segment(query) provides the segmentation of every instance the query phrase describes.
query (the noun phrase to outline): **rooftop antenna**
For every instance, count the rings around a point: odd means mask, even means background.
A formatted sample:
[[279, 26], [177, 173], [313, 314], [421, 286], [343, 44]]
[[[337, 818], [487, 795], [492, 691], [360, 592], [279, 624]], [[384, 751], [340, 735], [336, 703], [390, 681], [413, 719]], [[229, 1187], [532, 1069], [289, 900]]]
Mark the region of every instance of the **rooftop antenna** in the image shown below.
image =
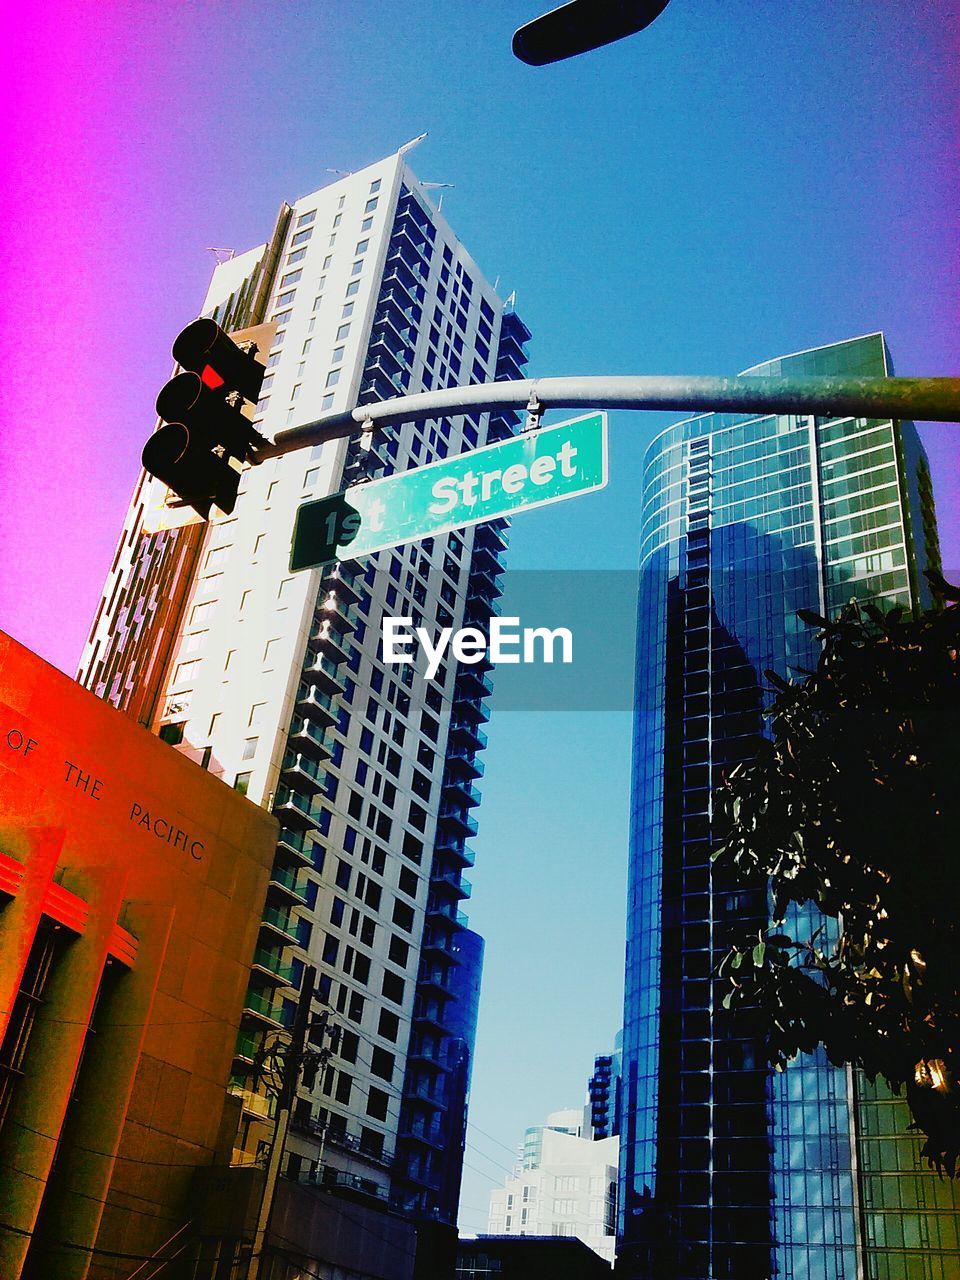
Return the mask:
[[424, 133], [407, 142], [398, 148], [397, 155], [404, 155], [428, 137], [428, 132]]
[[236, 248], [211, 247], [207, 247], [205, 251], [213, 253], [216, 257], [218, 266], [225, 262], [232, 260], [236, 255]]

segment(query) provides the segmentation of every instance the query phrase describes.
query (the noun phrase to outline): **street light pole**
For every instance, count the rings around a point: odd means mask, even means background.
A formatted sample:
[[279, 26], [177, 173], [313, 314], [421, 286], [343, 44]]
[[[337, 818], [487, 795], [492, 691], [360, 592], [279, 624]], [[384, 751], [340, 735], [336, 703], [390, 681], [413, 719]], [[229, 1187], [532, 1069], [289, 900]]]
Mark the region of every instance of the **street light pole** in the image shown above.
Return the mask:
[[248, 1266], [246, 1280], [258, 1280], [267, 1273], [264, 1264], [267, 1236], [292, 1112], [296, 1098], [297, 1085], [304, 1063], [306, 1040], [315, 985], [316, 969], [308, 965], [304, 970], [298, 1004], [290, 1042], [284, 1054], [273, 1134], [253, 1241]]
[[850, 377], [799, 376], [786, 378], [750, 375], [735, 377], [664, 376], [596, 376], [526, 379], [443, 389], [358, 406], [284, 431], [256, 451], [256, 462], [330, 440], [351, 436], [369, 424], [367, 429], [459, 413], [482, 412], [505, 408], [527, 409], [537, 415], [550, 408], [590, 408], [666, 410], [691, 414], [715, 411], [761, 415], [800, 414], [960, 422], [960, 378]]

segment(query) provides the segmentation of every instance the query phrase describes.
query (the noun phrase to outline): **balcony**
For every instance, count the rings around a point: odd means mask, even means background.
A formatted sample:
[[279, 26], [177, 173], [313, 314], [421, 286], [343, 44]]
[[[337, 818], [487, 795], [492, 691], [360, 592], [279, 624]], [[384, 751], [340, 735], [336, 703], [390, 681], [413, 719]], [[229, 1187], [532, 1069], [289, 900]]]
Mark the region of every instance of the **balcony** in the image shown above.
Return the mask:
[[522, 380], [524, 376], [523, 365], [511, 355], [501, 353], [497, 358], [494, 377], [494, 381], [509, 381]]
[[442, 800], [438, 816], [438, 826], [448, 831], [453, 831], [464, 837], [476, 836], [478, 832], [478, 822], [457, 805]]
[[321, 652], [308, 653], [308, 660], [303, 673], [305, 677], [315, 683], [324, 691], [337, 695], [342, 694], [345, 687], [336, 662], [331, 661], [329, 657], [325, 656]]
[[454, 942], [455, 935], [445, 931], [436, 932], [427, 929], [423, 944], [423, 953], [425, 957], [429, 951], [431, 957], [442, 956], [451, 965], [461, 963], [459, 951]]
[[475, 595], [468, 598], [464, 614], [464, 625], [477, 627], [485, 632], [489, 627], [491, 617], [499, 615], [501, 607], [494, 601], [489, 601], [480, 596]]
[[280, 835], [277, 845], [278, 852], [306, 865], [313, 865], [313, 843], [308, 833], [304, 832], [298, 832], [281, 828]]
[[429, 883], [431, 895], [441, 895], [450, 897], [454, 899], [465, 899], [470, 897], [472, 890], [472, 884], [463, 877], [458, 870], [446, 872], [437, 876], [432, 876]]
[[287, 749], [281, 769], [281, 776], [287, 785], [308, 794], [314, 794], [325, 787], [327, 780], [326, 771], [321, 769], [316, 760], [309, 755]]
[[285, 824], [294, 829], [305, 830], [318, 826], [319, 811], [315, 809], [311, 798], [282, 784], [278, 789], [273, 808], [274, 814]]
[[247, 1030], [241, 1030], [237, 1036], [234, 1052], [234, 1064], [241, 1064], [246, 1067], [253, 1067], [261, 1038], [257, 1033]]
[[356, 599], [356, 592], [348, 597], [342, 590], [330, 589], [322, 601], [318, 601], [314, 617], [318, 621], [329, 621], [330, 625], [343, 632], [354, 631], [356, 624], [356, 611], [353, 606]]
[[373, 324], [374, 332], [382, 323], [389, 323], [397, 334], [409, 333], [411, 342], [422, 317], [422, 310], [391, 291], [381, 295], [378, 302]]
[[284, 1027], [280, 1016], [281, 1006], [270, 996], [258, 991], [248, 990], [244, 998], [243, 1013], [244, 1018], [261, 1024], [278, 1031]]
[[309, 643], [335, 667], [345, 661], [349, 655], [349, 641], [344, 637], [343, 632], [332, 625], [329, 619], [324, 618], [315, 628], [310, 637]]
[[464, 747], [474, 752], [484, 750], [488, 743], [487, 735], [479, 728], [479, 724], [463, 719], [457, 719], [451, 722], [449, 740], [452, 747]]
[[445, 1142], [441, 1127], [437, 1125], [428, 1125], [422, 1122], [422, 1116], [419, 1125], [415, 1119], [402, 1128], [398, 1136], [404, 1141], [421, 1144], [434, 1149], [444, 1148]]
[[321, 583], [325, 590], [335, 593], [340, 600], [349, 604], [356, 603], [359, 598], [360, 591], [356, 584], [362, 577], [358, 569], [350, 568], [347, 562], [341, 561], [332, 565], [327, 565], [321, 568]]
[[417, 254], [409, 247], [405, 245], [395, 247], [391, 246], [388, 252], [385, 264], [385, 281], [390, 280], [394, 273], [399, 273], [402, 277], [407, 274], [414, 285], [423, 284], [428, 276], [428, 267]]
[[500, 522], [487, 522], [476, 526], [474, 547], [482, 547], [490, 550], [499, 555], [506, 551], [508, 544]]
[[477, 725], [490, 719], [490, 710], [478, 699], [488, 696], [486, 692], [481, 694], [469, 692], [463, 689], [458, 682], [455, 687], [453, 701], [453, 709], [458, 724], [467, 721], [474, 721]]
[[500, 597], [503, 593], [503, 585], [502, 581], [503, 567], [498, 564], [495, 569], [482, 566], [475, 561], [471, 568], [467, 591], [467, 599], [477, 598], [486, 602]]
[[408, 371], [402, 368], [398, 370], [393, 362], [389, 365], [385, 363], [377, 356], [366, 365], [364, 372], [365, 376], [375, 377], [379, 376], [383, 378], [397, 391], [404, 393], [408, 385], [410, 376]]
[[416, 329], [404, 319], [400, 321], [398, 313], [392, 306], [384, 309], [374, 323], [371, 344], [382, 342], [388, 350], [406, 363], [410, 363], [407, 357], [408, 349], [413, 347], [416, 341]]
[[485, 769], [483, 761], [477, 758], [473, 750], [466, 746], [448, 744], [446, 755], [446, 768], [450, 773], [475, 779], [483, 776]]
[[378, 299], [377, 310], [378, 317], [388, 310], [395, 316], [396, 323], [402, 327], [406, 323], [416, 327], [420, 324], [422, 317], [422, 308], [412, 301], [406, 291], [387, 288], [382, 291]]
[[[435, 1001], [428, 1002], [418, 1001], [414, 1011], [413, 1018], [414, 1023], [419, 1023], [435, 1031], [446, 1034], [445, 1013], [443, 1007]], [[414, 1099], [427, 1102], [442, 1109], [446, 1109], [445, 1104], [441, 1097], [435, 1096], [422, 1087], [409, 1090], [404, 1095], [405, 1099]]]
[[257, 972], [261, 979], [265, 978], [276, 986], [294, 986], [294, 970], [292, 965], [283, 963], [281, 952], [258, 946], [255, 951], [253, 959], [253, 967]]
[[430, 967], [418, 977], [417, 984], [418, 989], [425, 988], [438, 995], [442, 998], [450, 998], [453, 994], [449, 988], [447, 967]]
[[432, 256], [433, 247], [423, 230], [416, 222], [409, 211], [405, 209], [404, 213], [399, 213], [392, 232], [390, 246], [420, 257], [429, 262]]
[[385, 273], [383, 280], [384, 293], [382, 297], [390, 297], [400, 300], [404, 306], [418, 306], [423, 300], [425, 293], [423, 286], [415, 282], [408, 268], [401, 266], [394, 266]]
[[297, 919], [292, 917], [287, 909], [269, 906], [264, 909], [260, 924], [261, 933], [279, 937], [284, 944], [297, 944]]
[[281, 899], [296, 905], [305, 905], [305, 885], [299, 882], [298, 873], [288, 868], [276, 866], [272, 869], [268, 886], [268, 890]]
[[412, 1047], [408, 1055], [408, 1061], [415, 1064], [422, 1069], [425, 1063], [430, 1070], [442, 1072], [449, 1072], [450, 1068], [441, 1050], [433, 1046], [420, 1045], [416, 1047]]
[[382, 1205], [388, 1198], [388, 1191], [372, 1180], [346, 1171], [325, 1166], [319, 1177], [315, 1174], [302, 1174], [299, 1180], [302, 1184], [316, 1186], [320, 1189], [361, 1202], [365, 1200], [377, 1202]]
[[407, 189], [403, 188], [397, 208], [397, 220], [408, 219], [415, 223], [420, 232], [432, 243], [436, 233], [430, 218], [419, 202]]
[[462, 807], [474, 807], [480, 804], [481, 796], [478, 790], [466, 779], [445, 773], [443, 780], [443, 799], [447, 800]]
[[397, 339], [382, 326], [380, 331], [373, 334], [368, 350], [370, 356], [375, 358], [391, 376], [399, 376], [410, 368], [410, 359], [406, 348], [402, 342]]
[[331, 756], [335, 745], [334, 739], [311, 719], [296, 718], [288, 738], [288, 746], [296, 750], [311, 754], [318, 759], [325, 759]]
[[463, 843], [463, 838], [453, 833], [447, 833], [438, 837], [435, 845], [436, 851], [442, 858], [449, 860], [455, 860], [460, 867], [467, 866], [472, 867], [475, 863], [475, 851]]
[[338, 719], [338, 709], [331, 695], [323, 690], [318, 685], [302, 682], [298, 689], [296, 704], [298, 711], [320, 725], [331, 725]]
[[479, 665], [463, 665], [458, 668], [454, 696], [455, 705], [463, 698], [472, 701], [492, 696], [494, 689], [493, 683], [489, 676], [485, 675]]

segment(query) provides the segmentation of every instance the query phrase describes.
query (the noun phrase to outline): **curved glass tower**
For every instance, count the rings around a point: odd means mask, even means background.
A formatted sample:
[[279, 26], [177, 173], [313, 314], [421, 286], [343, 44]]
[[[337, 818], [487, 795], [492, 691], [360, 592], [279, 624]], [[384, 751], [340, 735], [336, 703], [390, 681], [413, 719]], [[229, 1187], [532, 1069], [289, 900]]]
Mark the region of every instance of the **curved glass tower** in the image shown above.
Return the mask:
[[[721, 1006], [728, 984], [714, 973], [736, 930], [767, 925], [767, 897], [739, 887], [727, 869], [711, 865], [711, 788], [725, 770], [752, 755], [763, 725], [766, 668], [789, 674], [817, 662], [816, 634], [795, 617], [799, 607], [832, 613], [851, 597], [915, 606], [925, 594], [922, 567], [939, 559], [929, 474], [914, 426], [889, 421], [710, 414], [677, 424], [656, 437], [647, 453], [643, 493], [621, 1135], [621, 1267], [624, 1276], [670, 1280], [939, 1280], [960, 1274], [953, 1192], [921, 1169], [901, 1104], [815, 1054], [802, 1056], [780, 1076], [766, 1068], [757, 1028]], [[890, 373], [883, 335], [875, 334], [758, 365], [749, 375]], [[952, 1250], [920, 1256], [921, 1236], [935, 1219], [953, 1230]], [[822, 923], [810, 916], [792, 921], [802, 937]], [[917, 1240], [903, 1232], [913, 1205]]]

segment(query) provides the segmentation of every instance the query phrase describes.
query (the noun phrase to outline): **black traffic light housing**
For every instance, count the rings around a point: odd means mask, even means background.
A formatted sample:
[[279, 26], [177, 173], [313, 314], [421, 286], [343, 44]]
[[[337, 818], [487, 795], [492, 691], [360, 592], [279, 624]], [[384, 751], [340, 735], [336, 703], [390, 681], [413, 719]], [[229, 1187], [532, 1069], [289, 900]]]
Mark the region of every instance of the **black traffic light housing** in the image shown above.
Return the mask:
[[512, 48], [516, 57], [530, 65], [539, 66], [571, 57], [634, 34], [653, 22], [666, 7], [670, 0], [572, 0], [526, 24], [514, 33]]
[[157, 397], [157, 413], [165, 424], [148, 439], [141, 456], [145, 470], [166, 485], [183, 504], [193, 507], [205, 520], [213, 504], [229, 515], [234, 509], [241, 473], [231, 465], [230, 458], [242, 463], [253, 459], [256, 446], [266, 443], [242, 412], [243, 401], [257, 401], [266, 368], [255, 359], [255, 347], [243, 350], [211, 319], [201, 318], [188, 325], [176, 338], [171, 352], [183, 370], [166, 383]]

